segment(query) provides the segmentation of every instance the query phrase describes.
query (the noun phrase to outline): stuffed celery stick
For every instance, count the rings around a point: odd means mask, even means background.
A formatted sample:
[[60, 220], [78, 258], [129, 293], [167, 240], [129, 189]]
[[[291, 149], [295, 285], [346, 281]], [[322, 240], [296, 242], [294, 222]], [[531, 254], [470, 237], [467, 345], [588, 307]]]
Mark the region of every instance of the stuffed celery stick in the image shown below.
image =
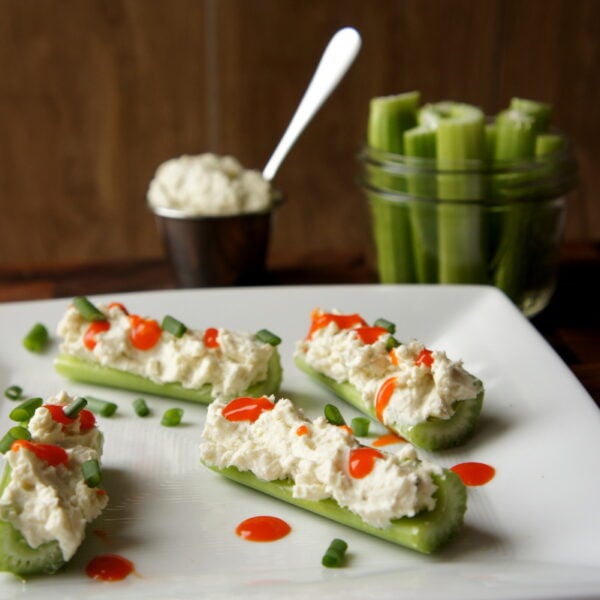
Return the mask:
[[308, 336], [298, 343], [295, 358], [296, 365], [343, 399], [416, 445], [427, 450], [438, 450], [460, 444], [472, 433], [481, 410], [484, 392], [481, 382], [465, 370], [460, 362], [450, 360], [444, 352], [430, 350], [418, 341], [399, 343], [392, 335], [392, 326], [386, 321], [386, 326], [369, 326], [365, 320], [357, 314], [345, 315], [314, 310]]
[[282, 373], [277, 345], [281, 340], [266, 330], [253, 334], [210, 327], [204, 330], [192, 330], [171, 316], [166, 316], [160, 325], [156, 320], [132, 314], [119, 302], [97, 307], [84, 298], [75, 298], [58, 325], [58, 334], [62, 340], [59, 356], [55, 360], [55, 369], [64, 376], [80, 381], [207, 404], [217, 396], [232, 397], [239, 395], [259, 396], [276, 392], [280, 385]]
[[209, 406], [201, 447], [201, 459], [206, 466], [235, 481], [345, 525], [423, 553], [431, 553], [447, 542], [461, 527], [466, 509], [466, 489], [455, 474], [429, 462], [419, 460], [412, 445], [405, 443], [395, 455], [361, 445], [348, 429], [329, 423], [323, 416], [310, 421], [289, 399], [258, 398], [254, 399], [241, 397], [227, 403], [219, 400]]
[[84, 539], [86, 526], [99, 515], [108, 502], [107, 493], [98, 486], [101, 480], [100, 462], [103, 439], [95, 424], [94, 414], [81, 407], [86, 404], [62, 392], [36, 409], [26, 427], [22, 425], [11, 429], [2, 439], [1, 443], [5, 458], [4, 474], [0, 486], [0, 571], [7, 571], [23, 576], [55, 572], [71, 559]]

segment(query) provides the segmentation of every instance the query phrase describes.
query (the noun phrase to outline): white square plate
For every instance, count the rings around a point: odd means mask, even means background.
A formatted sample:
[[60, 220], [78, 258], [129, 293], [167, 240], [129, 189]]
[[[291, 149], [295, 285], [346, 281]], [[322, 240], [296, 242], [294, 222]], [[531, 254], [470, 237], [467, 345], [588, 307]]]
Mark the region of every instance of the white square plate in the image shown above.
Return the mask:
[[[114, 417], [98, 419], [105, 434], [104, 483], [111, 500], [103, 516], [90, 526], [86, 540], [63, 573], [22, 582], [7, 574], [0, 575], [0, 598], [138, 598], [303, 598], [384, 599], [388, 598], [475, 599], [600, 598], [600, 513], [596, 512], [600, 495], [600, 411], [572, 373], [525, 318], [494, 288], [478, 286], [401, 286], [365, 285], [161, 291], [93, 297], [93, 301], [121, 301], [133, 312], [160, 319], [168, 312], [196, 329], [212, 326], [251, 331], [267, 328], [281, 336], [284, 381], [281, 393], [299, 403], [311, 417], [321, 413], [324, 402], [335, 402], [349, 421], [357, 413], [300, 373], [291, 362], [295, 341], [305, 336], [313, 307], [360, 313], [370, 322], [381, 316], [396, 323], [399, 340], [420, 339], [429, 347], [444, 350], [485, 382], [486, 396], [479, 426], [473, 438], [462, 448], [438, 453], [434, 458], [445, 467], [468, 460], [484, 462], [496, 467], [496, 477], [484, 487], [470, 488], [465, 527], [456, 539], [435, 556], [424, 556], [350, 529], [225, 480], [198, 464], [198, 448], [206, 407], [146, 396], [154, 414], [145, 420], [136, 416], [130, 403], [138, 394], [69, 382], [54, 373], [52, 364], [58, 341], [42, 356], [25, 352], [20, 340], [33, 323], [40, 321], [53, 330], [70, 299], [0, 305], [0, 390], [17, 383], [29, 394], [47, 397], [62, 389], [116, 401], [120, 407]], [[274, 544], [242, 541], [233, 531], [241, 520], [260, 513], [281, 517], [293, 527], [290, 535]], [[84, 567], [94, 555], [117, 552], [135, 563], [137, 574], [117, 583], [102, 583], [86, 578]], [[323, 569], [319, 560], [333, 537], [345, 538], [349, 546], [347, 566], [340, 569]], [[159, 425], [163, 410], [173, 405], [185, 408], [183, 425], [171, 429]], [[1, 399], [1, 432], [9, 427], [10, 400]], [[373, 436], [384, 431], [373, 426]]]

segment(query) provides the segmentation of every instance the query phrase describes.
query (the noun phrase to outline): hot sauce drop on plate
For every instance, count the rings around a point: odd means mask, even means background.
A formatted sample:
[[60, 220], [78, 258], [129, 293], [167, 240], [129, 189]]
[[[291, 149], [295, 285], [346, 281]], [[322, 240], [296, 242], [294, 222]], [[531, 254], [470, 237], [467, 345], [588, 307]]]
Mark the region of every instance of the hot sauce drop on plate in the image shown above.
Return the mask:
[[107, 554], [94, 557], [88, 564], [85, 569], [88, 576], [94, 579], [105, 581], [117, 581], [125, 579], [129, 575], [134, 572], [134, 564], [127, 559], [119, 555], [113, 554]]
[[466, 462], [455, 465], [450, 469], [458, 475], [466, 486], [478, 486], [486, 484], [495, 476], [495, 468], [484, 463], [474, 462]]
[[255, 516], [242, 521], [236, 528], [236, 534], [244, 539], [249, 541], [264, 542], [276, 541], [286, 536], [291, 530], [289, 524], [279, 518], [270, 516]]

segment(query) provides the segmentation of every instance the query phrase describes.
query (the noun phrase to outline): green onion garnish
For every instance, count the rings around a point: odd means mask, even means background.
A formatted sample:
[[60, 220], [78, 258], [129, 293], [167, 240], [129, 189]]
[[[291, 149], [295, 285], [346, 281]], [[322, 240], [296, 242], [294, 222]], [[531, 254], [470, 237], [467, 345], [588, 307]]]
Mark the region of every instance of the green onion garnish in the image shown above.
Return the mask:
[[144, 398], [138, 398], [133, 401], [133, 406], [136, 414], [141, 417], [145, 417], [150, 414], [150, 410]]
[[160, 423], [164, 426], [171, 427], [179, 425], [181, 421], [184, 411], [180, 408], [172, 408], [166, 410], [163, 415]]
[[85, 399], [87, 402], [87, 407], [93, 412], [105, 417], [109, 417], [113, 415], [116, 411], [118, 407], [115, 403], [89, 396], [86, 396]]
[[0, 440], [0, 453], [5, 454], [12, 446], [12, 445], [16, 440], [21, 439], [30, 440], [31, 436], [30, 432], [26, 428], [19, 426], [15, 426], [10, 429]]
[[80, 412], [88, 403], [87, 399], [83, 397], [77, 397], [72, 403], [68, 405], [63, 408], [63, 412], [65, 416], [71, 419], [75, 419], [79, 414]]
[[374, 322], [374, 326], [379, 327], [381, 327], [387, 330], [390, 334], [394, 334], [396, 330], [396, 328], [395, 324], [383, 318], [379, 318]]
[[340, 567], [343, 563], [348, 545], [345, 541], [337, 538], [334, 538], [330, 544], [326, 552], [322, 558], [322, 565], [329, 568]]
[[9, 417], [11, 420], [19, 422], [25, 422], [32, 418], [37, 408], [39, 408], [43, 403], [42, 398], [37, 397], [35, 398], [29, 398], [17, 406], [10, 412]]
[[176, 337], [182, 337], [185, 332], [187, 331], [187, 327], [181, 322], [170, 315], [166, 315], [163, 319], [161, 326], [162, 329], [170, 333]]
[[73, 299], [73, 304], [74, 306], [86, 321], [102, 321], [107, 320], [107, 316], [101, 311], [85, 297], [81, 296]]
[[281, 338], [266, 329], [262, 329], [257, 332], [255, 337], [260, 341], [269, 344], [273, 346], [277, 346], [282, 342]]
[[341, 413], [337, 407], [331, 404], [327, 404], [324, 408], [324, 414], [328, 422], [334, 425], [344, 425], [345, 421]]
[[351, 427], [353, 432], [356, 437], [364, 437], [368, 435], [369, 431], [370, 422], [368, 418], [362, 417], [356, 417], [351, 420]]
[[386, 349], [388, 352], [397, 347], [401, 344], [400, 343], [397, 339], [392, 336], [389, 336], [386, 342]]
[[49, 337], [47, 328], [42, 323], [36, 323], [25, 336], [22, 341], [23, 346], [29, 351], [38, 353], [43, 351], [48, 341]]
[[12, 400], [17, 400], [21, 398], [23, 391], [21, 387], [17, 385], [12, 385], [5, 389], [4, 393], [5, 397], [6, 397]]
[[83, 477], [87, 486], [91, 488], [95, 488], [101, 483], [102, 479], [102, 475], [98, 461], [95, 459], [89, 459], [83, 463], [81, 468]]

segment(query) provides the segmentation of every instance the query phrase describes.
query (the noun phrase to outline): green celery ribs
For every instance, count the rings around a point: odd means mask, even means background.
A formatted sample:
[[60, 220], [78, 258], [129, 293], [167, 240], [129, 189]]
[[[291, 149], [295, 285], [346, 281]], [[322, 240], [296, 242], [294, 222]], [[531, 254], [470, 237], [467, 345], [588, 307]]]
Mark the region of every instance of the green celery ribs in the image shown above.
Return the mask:
[[[175, 382], [163, 384], [156, 383], [142, 376], [87, 361], [71, 355], [61, 354], [55, 360], [55, 368], [58, 373], [73, 380], [105, 386], [145, 393], [203, 404], [209, 404], [213, 400], [211, 384], [207, 384], [197, 389], [186, 388]], [[281, 383], [282, 375], [279, 352], [274, 350], [269, 362], [267, 378], [253, 385], [241, 394], [253, 397], [273, 394], [277, 392]]]
[[291, 504], [355, 529], [425, 554], [433, 553], [452, 539], [462, 526], [467, 506], [467, 495], [465, 486], [457, 475], [448, 470], [444, 470], [442, 475], [433, 475], [437, 489], [435, 493], [436, 505], [433, 511], [423, 511], [413, 517], [405, 517], [393, 520], [388, 528], [378, 528], [365, 523], [359, 516], [347, 509], [343, 508], [332, 499], [316, 501], [294, 498], [292, 494], [293, 484], [288, 480], [265, 481], [258, 478], [249, 471], [241, 471], [234, 467], [223, 468], [209, 467], [214, 471], [234, 481]]
[[[8, 521], [0, 520], [0, 571], [6, 571], [22, 576], [46, 573], [51, 574], [60, 569], [65, 563], [61, 550], [57, 541], [47, 542], [34, 549], [29, 546], [21, 533]], [[0, 496], [11, 479], [11, 469], [6, 463], [0, 486]]]
[[[416, 446], [428, 451], [434, 451], [460, 445], [472, 434], [481, 411], [484, 395], [484, 388], [480, 381], [476, 380], [480, 390], [476, 397], [469, 399], [457, 401], [454, 406], [455, 411], [452, 417], [448, 419], [431, 418], [425, 422], [413, 425], [386, 426], [408, 440]], [[306, 363], [302, 357], [296, 356], [295, 361], [296, 365], [313, 379], [323, 385], [339, 397], [370, 417], [377, 419], [374, 408], [367, 405], [358, 389], [348, 382], [338, 382], [315, 370]]]

